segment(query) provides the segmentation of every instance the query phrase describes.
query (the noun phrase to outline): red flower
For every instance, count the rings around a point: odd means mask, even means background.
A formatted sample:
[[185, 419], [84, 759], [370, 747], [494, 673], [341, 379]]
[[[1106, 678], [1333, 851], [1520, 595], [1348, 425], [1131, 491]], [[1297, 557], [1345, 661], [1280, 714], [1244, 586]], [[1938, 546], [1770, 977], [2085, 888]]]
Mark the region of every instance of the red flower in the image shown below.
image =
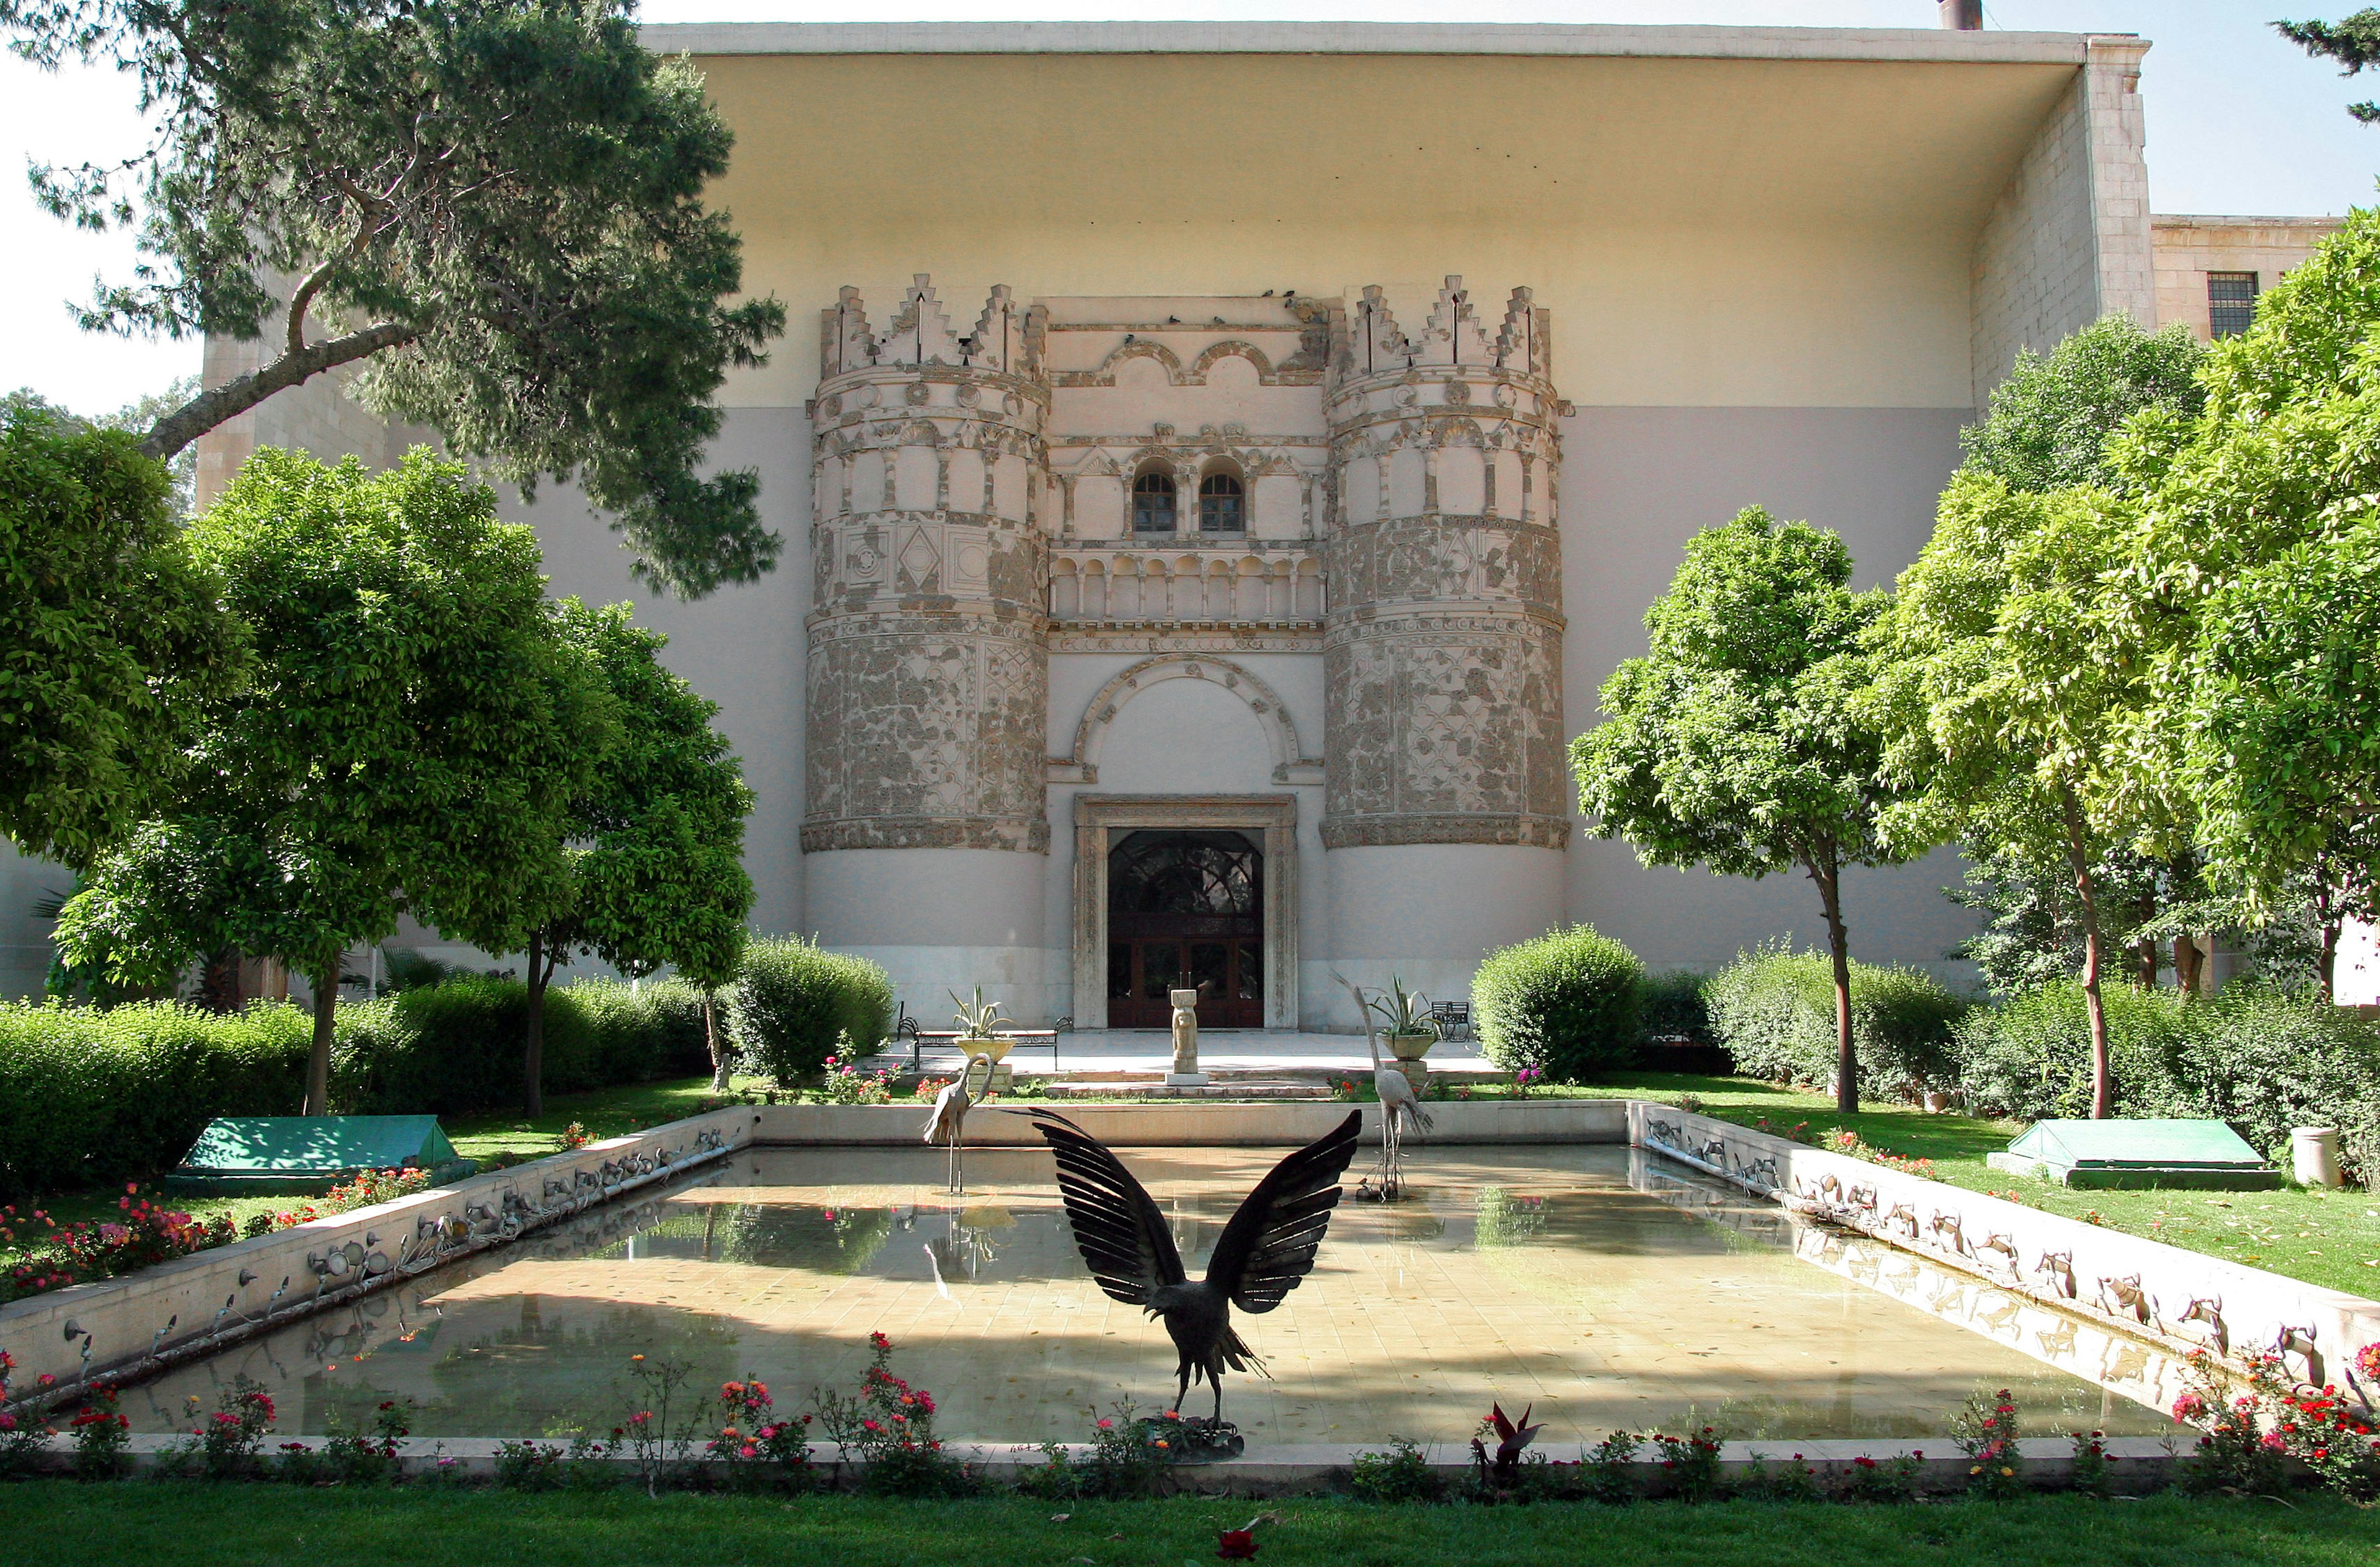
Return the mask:
[[1251, 1529], [1220, 1530], [1217, 1556], [1224, 1560], [1253, 1560], [1257, 1554], [1257, 1548]]

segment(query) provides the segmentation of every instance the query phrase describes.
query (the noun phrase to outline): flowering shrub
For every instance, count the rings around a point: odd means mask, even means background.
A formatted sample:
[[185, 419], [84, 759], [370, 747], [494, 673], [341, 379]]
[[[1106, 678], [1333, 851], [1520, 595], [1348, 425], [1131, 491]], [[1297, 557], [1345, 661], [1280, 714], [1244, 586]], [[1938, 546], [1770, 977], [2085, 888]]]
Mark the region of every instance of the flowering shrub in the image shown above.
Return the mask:
[[192, 1394], [188, 1401], [189, 1414], [194, 1421], [190, 1433], [198, 1439], [197, 1451], [206, 1475], [212, 1479], [244, 1477], [255, 1470], [258, 1452], [276, 1414], [273, 1401], [261, 1385], [244, 1376], [237, 1378], [213, 1412], [200, 1419], [199, 1396]]
[[2380, 1342], [2376, 1342], [2359, 1350], [2352, 1360], [2355, 1368], [2367, 1381], [2380, 1388]]
[[1706, 1427], [1682, 1437], [1658, 1432], [1648, 1433], [1671, 1492], [1677, 1499], [1692, 1502], [1705, 1501], [1716, 1493], [1719, 1477], [1720, 1448], [1714, 1427]]
[[590, 1139], [588, 1130], [581, 1123], [573, 1120], [560, 1135], [560, 1150], [564, 1151], [573, 1151], [585, 1147]]
[[0, 1303], [80, 1283], [116, 1276], [237, 1239], [237, 1231], [226, 1214], [202, 1223], [185, 1212], [167, 1211], [140, 1197], [138, 1184], [128, 1184], [117, 1200], [118, 1219], [78, 1221], [62, 1227], [40, 1209], [21, 1215], [14, 1206], [0, 1207], [0, 1249], [21, 1252], [22, 1260], [0, 1278]]
[[1785, 1462], [1772, 1465], [1766, 1457], [1755, 1455], [1737, 1486], [1737, 1493], [1751, 1499], [1784, 1503], [1819, 1501], [1821, 1494], [1815, 1471], [1796, 1452]]
[[950, 1079], [922, 1078], [916, 1086], [912, 1097], [919, 1102], [931, 1103], [942, 1090], [949, 1086]]
[[2359, 1501], [2380, 1497], [2380, 1441], [2365, 1411], [2343, 1399], [2334, 1384], [2316, 1391], [2299, 1389], [2277, 1356], [2264, 1355], [2246, 1357], [2247, 1392], [2228, 1389], [2212, 1356], [2199, 1350], [2191, 1356], [2192, 1390], [2176, 1399], [2171, 1411], [2177, 1420], [2203, 1428], [2197, 1448], [2184, 1467], [2184, 1486], [2198, 1491], [2231, 1490], [2277, 1496], [2288, 1488], [2288, 1459], [2297, 1459], [2330, 1488]]
[[1540, 1086], [1547, 1080], [1544, 1068], [1534, 1066], [1524, 1066], [1514, 1071], [1512, 1077], [1513, 1097], [1525, 1098], [1532, 1088]]
[[887, 1104], [891, 1103], [890, 1082], [893, 1074], [890, 1068], [872, 1074], [861, 1073], [853, 1060], [831, 1055], [824, 1064], [824, 1074], [820, 1091], [827, 1103], [838, 1104]]
[[1360, 1091], [1356, 1082], [1352, 1079], [1339, 1080], [1333, 1087], [1333, 1098], [1344, 1102], [1353, 1102], [1359, 1098]]
[[972, 1479], [961, 1465], [944, 1454], [933, 1429], [937, 1405], [929, 1393], [892, 1374], [889, 1366], [892, 1344], [885, 1333], [870, 1332], [871, 1361], [856, 1396], [846, 1397], [830, 1391], [814, 1393], [818, 1422], [837, 1445], [840, 1463], [857, 1456], [863, 1489], [886, 1494], [911, 1496], [952, 1496], [972, 1490]]
[[1788, 1125], [1773, 1122], [1765, 1115], [1755, 1119], [1751, 1128], [1804, 1145], [1816, 1145], [1818, 1139], [1810, 1129], [1806, 1120]]
[[1936, 1179], [1934, 1166], [1929, 1159], [1910, 1158], [1868, 1145], [1854, 1132], [1847, 1128], [1829, 1128], [1821, 1145], [1828, 1151], [1929, 1180]]
[[2073, 1489], [2082, 1494], [2103, 1498], [2110, 1493], [2110, 1466], [2118, 1461], [2107, 1452], [2104, 1431], [2094, 1430], [2089, 1432], [2075, 1431], [2070, 1434], [2072, 1445], [2070, 1467], [2070, 1482]]
[[1953, 1423], [1954, 1437], [1970, 1460], [1969, 1485], [1979, 1495], [1998, 1499], [2019, 1495], [2022, 1489], [2016, 1410], [2010, 1389], [2000, 1389], [1987, 1400], [1980, 1394], [1971, 1396]]
[[1139, 1417], [1134, 1405], [1127, 1402], [1115, 1405], [1110, 1416], [1099, 1416], [1093, 1407], [1089, 1455], [1077, 1461], [1060, 1442], [1041, 1443], [1045, 1465], [1021, 1474], [1017, 1486], [1026, 1494], [1046, 1500], [1113, 1499], [1135, 1498], [1157, 1494], [1167, 1469], [1183, 1452], [1181, 1421], [1172, 1410], [1155, 1419]]
[[94, 1390], [88, 1404], [69, 1421], [69, 1435], [74, 1446], [73, 1469], [78, 1477], [88, 1481], [115, 1478], [123, 1471], [128, 1440], [129, 1418], [117, 1411], [117, 1392], [110, 1386]]
[[764, 1382], [749, 1378], [722, 1384], [719, 1397], [723, 1410], [722, 1424], [706, 1450], [724, 1465], [727, 1487], [734, 1490], [807, 1489], [812, 1480], [808, 1433], [813, 1416], [780, 1416], [773, 1414], [771, 1397]]
[[1431, 1469], [1418, 1445], [1409, 1439], [1391, 1437], [1387, 1452], [1360, 1452], [1352, 1458], [1351, 1489], [1358, 1500], [1391, 1504], [1439, 1501], [1444, 1489], [1442, 1479]]
[[[29, 1413], [20, 1415], [0, 1408], [0, 1477], [29, 1471], [34, 1466], [47, 1438], [55, 1433], [51, 1426]], [[13, 1356], [0, 1349], [0, 1401], [5, 1401], [9, 1377], [15, 1367]], [[46, 1375], [40, 1380], [42, 1386], [54, 1380]]]
[[1864, 1454], [1852, 1458], [1839, 1494], [1845, 1501], [1882, 1503], [1904, 1503], [1915, 1498], [1923, 1459], [1922, 1449], [1909, 1454], [1894, 1456], [1880, 1461]]

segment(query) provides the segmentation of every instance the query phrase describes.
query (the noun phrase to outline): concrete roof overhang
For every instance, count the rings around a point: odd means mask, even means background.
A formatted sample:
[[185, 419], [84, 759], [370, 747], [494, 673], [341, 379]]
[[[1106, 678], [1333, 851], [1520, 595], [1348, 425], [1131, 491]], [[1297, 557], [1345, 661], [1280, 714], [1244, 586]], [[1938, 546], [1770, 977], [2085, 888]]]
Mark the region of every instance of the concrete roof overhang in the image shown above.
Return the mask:
[[1072, 221], [1095, 202], [1102, 221], [1195, 222], [1225, 214], [1357, 225], [1395, 221], [1645, 230], [1853, 228], [1938, 244], [1967, 243], [2087, 54], [2085, 35], [1937, 30], [1231, 22], [1227, 23], [697, 24], [646, 27], [651, 48], [696, 55], [739, 139], [725, 193], [748, 230], [798, 233], [822, 210], [866, 215], [870, 223], [946, 228], [953, 199], [1001, 206], [1009, 221]]

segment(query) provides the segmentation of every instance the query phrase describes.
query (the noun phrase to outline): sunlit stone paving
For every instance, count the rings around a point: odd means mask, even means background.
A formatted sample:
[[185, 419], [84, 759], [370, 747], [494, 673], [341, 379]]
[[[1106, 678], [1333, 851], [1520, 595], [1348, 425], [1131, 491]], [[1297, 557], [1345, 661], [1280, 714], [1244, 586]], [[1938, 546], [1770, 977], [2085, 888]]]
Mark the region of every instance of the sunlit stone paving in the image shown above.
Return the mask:
[[[2173, 1430], [2155, 1407], [2173, 1380], [2164, 1357], [1905, 1255], [1816, 1232], [1657, 1158], [1618, 1147], [1411, 1147], [1402, 1204], [1341, 1203], [1313, 1273], [1279, 1310], [1236, 1320], [1273, 1376], [1227, 1378], [1224, 1411], [1253, 1444], [1465, 1440], [1491, 1401], [1535, 1405], [1548, 1442], [1595, 1440], [1612, 1428], [1716, 1425], [1730, 1437], [1937, 1437], [1970, 1392], [2010, 1387], [2032, 1432]], [[382, 1400], [416, 1400], [418, 1436], [602, 1434], [647, 1403], [628, 1384], [629, 1356], [691, 1362], [695, 1397], [745, 1374], [768, 1382], [782, 1411], [805, 1408], [812, 1388], [855, 1385], [873, 1331], [891, 1335], [896, 1372], [936, 1395], [944, 1438], [1003, 1443], [1080, 1438], [1091, 1416], [1129, 1399], [1147, 1411], [1172, 1402], [1174, 1356], [1160, 1326], [1103, 1296], [1086, 1275], [1066, 1230], [1046, 1153], [978, 1151], [966, 1158], [967, 1198], [947, 1200], [940, 1150], [754, 1150], [664, 1195], [623, 1206], [216, 1356], [125, 1395], [140, 1428], [170, 1430], [243, 1374], [273, 1392], [285, 1433], [363, 1425]], [[1280, 1151], [1168, 1148], [1119, 1151], [1167, 1214], [1195, 1275], [1232, 1210]]]

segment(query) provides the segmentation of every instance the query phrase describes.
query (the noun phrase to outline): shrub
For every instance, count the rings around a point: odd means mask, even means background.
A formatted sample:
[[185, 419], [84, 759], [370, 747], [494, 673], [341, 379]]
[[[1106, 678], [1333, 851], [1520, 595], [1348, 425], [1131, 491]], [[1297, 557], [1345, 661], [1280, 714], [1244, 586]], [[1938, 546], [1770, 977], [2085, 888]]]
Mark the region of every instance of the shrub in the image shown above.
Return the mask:
[[1714, 1043], [1709, 1008], [1705, 994], [1705, 977], [1694, 970], [1680, 970], [1651, 976], [1645, 982], [1641, 1025], [1643, 1036], [1648, 1044], [1670, 1046], [1708, 1046]]
[[[2115, 983], [2104, 988], [2119, 1115], [2202, 1117], [2232, 1122], [2266, 1157], [2285, 1162], [2291, 1127], [2321, 1124], [2339, 1128], [2344, 1163], [2367, 1186], [2380, 1180], [2380, 1021], [2306, 994], [2251, 984], [2233, 984], [2214, 995], [2184, 1002], [2175, 992], [2143, 993]], [[2024, 1119], [2086, 1117], [2090, 1105], [2090, 1040], [2080, 984], [2063, 980], [1971, 1014], [1961, 1030], [1959, 1046], [1965, 1086], [1975, 1107]]]
[[1351, 1491], [1359, 1500], [1376, 1503], [1396, 1504], [1436, 1501], [1444, 1494], [1444, 1483], [1428, 1464], [1418, 1444], [1409, 1439], [1391, 1436], [1388, 1452], [1364, 1451], [1354, 1455], [1351, 1466]]
[[844, 1036], [864, 1053], [888, 1035], [892, 1021], [892, 989], [888, 974], [873, 961], [827, 951], [796, 938], [760, 938], [749, 942], [729, 996], [726, 1019], [730, 1038], [747, 1067], [787, 1085], [819, 1073]]
[[174, 1002], [135, 1004], [105, 1009], [0, 1001], [0, 1197], [90, 1187], [176, 1164], [210, 1119], [218, 1115], [291, 1115], [301, 1103], [310, 1025], [299, 1008], [283, 1004], [259, 1005], [227, 1017]]
[[[342, 1008], [334, 1067], [334, 1101], [346, 1112], [369, 1115], [423, 1114], [457, 1117], [516, 1105], [522, 1100], [528, 987], [519, 981], [467, 976]], [[598, 1086], [596, 1033], [569, 987], [547, 991], [544, 1007], [544, 1083], [549, 1092], [565, 1092]]]
[[[1709, 979], [1705, 988], [1713, 1033], [1742, 1074], [1821, 1086], [1832, 1079], [1838, 1057], [1838, 1026], [1831, 957], [1815, 951], [1794, 954], [1780, 942], [1748, 951]], [[1852, 962], [1851, 967], [1853, 1044], [1863, 1096], [1902, 1099], [1929, 1082], [1949, 1082], [1957, 1077], [1956, 1027], [1972, 1004], [1920, 970]]]
[[1626, 946], [1583, 923], [1489, 953], [1474, 978], [1472, 994], [1478, 1034], [1488, 1059], [1507, 1070], [1536, 1067], [1559, 1080], [1571, 1081], [1628, 1063], [1638, 1047], [1645, 986], [1644, 965]]
[[[700, 986], [674, 978], [632, 984], [613, 980], [580, 980], [568, 986], [565, 993], [585, 1014], [593, 1031], [598, 1077], [604, 1085], [629, 1083], [708, 1073], [711, 1067]], [[720, 1021], [724, 1028], [723, 1001]]]

